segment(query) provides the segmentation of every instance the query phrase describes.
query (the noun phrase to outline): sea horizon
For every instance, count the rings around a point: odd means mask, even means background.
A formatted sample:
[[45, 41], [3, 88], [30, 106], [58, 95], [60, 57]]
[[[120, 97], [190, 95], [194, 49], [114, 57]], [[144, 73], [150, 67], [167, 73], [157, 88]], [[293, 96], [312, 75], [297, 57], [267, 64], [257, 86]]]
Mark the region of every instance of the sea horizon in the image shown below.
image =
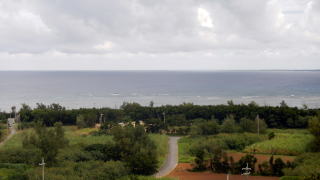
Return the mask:
[[23, 102], [35, 108], [36, 103], [42, 103], [47, 104], [58, 103], [69, 109], [78, 108], [104, 107], [119, 108], [123, 102], [136, 102], [142, 105], [148, 105], [152, 100], [155, 106], [168, 105], [166, 104], [175, 105], [183, 103], [192, 103], [202, 105], [208, 105], [227, 104], [227, 100], [231, 100], [236, 104], [242, 103], [247, 104], [253, 101], [262, 106], [266, 105], [277, 106], [283, 99], [290, 106], [302, 107], [304, 104], [311, 108], [320, 108], [320, 70], [221, 70], [201, 71], [145, 70], [108, 70], [84, 71], [80, 70], [72, 71], [18, 71], [0, 71], [0, 109], [8, 111], [12, 105], [19, 107]]

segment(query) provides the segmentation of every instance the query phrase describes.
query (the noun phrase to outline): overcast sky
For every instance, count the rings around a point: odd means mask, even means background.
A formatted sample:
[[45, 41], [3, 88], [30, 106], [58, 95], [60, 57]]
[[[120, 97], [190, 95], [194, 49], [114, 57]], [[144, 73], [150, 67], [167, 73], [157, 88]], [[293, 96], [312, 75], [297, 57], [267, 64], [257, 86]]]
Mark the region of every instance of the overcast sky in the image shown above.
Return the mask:
[[203, 70], [268, 69], [320, 69], [320, 0], [0, 0], [0, 70]]

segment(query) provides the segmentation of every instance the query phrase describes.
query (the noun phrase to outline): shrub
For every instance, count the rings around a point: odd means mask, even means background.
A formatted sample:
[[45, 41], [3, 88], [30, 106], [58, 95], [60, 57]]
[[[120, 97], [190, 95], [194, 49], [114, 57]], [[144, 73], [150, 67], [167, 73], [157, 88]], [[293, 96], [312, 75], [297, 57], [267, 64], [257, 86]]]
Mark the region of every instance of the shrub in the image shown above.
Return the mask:
[[191, 126], [190, 133], [192, 135], [214, 135], [219, 133], [219, 126], [217, 122], [213, 120], [208, 121], [200, 119], [197, 119], [193, 125]]
[[243, 133], [245, 134], [238, 134], [223, 136], [220, 137], [221, 140], [226, 144], [227, 148], [227, 149], [240, 151], [244, 149], [245, 147], [258, 142], [262, 141], [264, 138], [264, 137], [256, 135], [257, 134], [249, 134]]
[[239, 131], [239, 128], [235, 121], [234, 117], [232, 116], [228, 116], [223, 122], [223, 124], [221, 126], [221, 132], [228, 133], [234, 133]]
[[268, 135], [268, 139], [270, 140], [274, 138], [275, 137], [275, 133], [274, 132], [270, 132]]
[[[46, 179], [63, 180], [73, 180], [92, 179], [103, 180], [101, 179], [112, 180], [117, 180], [123, 177], [128, 175], [129, 171], [122, 162], [116, 161], [101, 162], [97, 161], [87, 161], [89, 162], [72, 163], [68, 163], [61, 167], [56, 167], [46, 168]], [[40, 179], [42, 172], [40, 167], [35, 169], [31, 170], [26, 173], [29, 179]]]
[[292, 170], [292, 168], [287, 168], [284, 170], [284, 174], [288, 176], [303, 176], [308, 177], [315, 176], [318, 174], [320, 174], [320, 153], [306, 153], [297, 157], [294, 162], [295, 166]]
[[0, 162], [5, 163], [22, 163], [32, 165], [38, 165], [41, 159], [41, 152], [39, 149], [35, 148], [21, 149], [23, 148], [18, 148], [16, 149], [12, 149], [4, 150], [0, 151]]
[[255, 122], [254, 121], [247, 118], [241, 118], [239, 124], [240, 127], [243, 132], [255, 132], [256, 130]]

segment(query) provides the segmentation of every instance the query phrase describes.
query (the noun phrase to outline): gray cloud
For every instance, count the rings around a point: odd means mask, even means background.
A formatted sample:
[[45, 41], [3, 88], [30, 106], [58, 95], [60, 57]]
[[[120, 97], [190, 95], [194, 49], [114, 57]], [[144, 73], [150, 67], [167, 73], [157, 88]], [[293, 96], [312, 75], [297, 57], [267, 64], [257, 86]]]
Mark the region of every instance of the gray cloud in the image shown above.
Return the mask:
[[[159, 1], [141, 0], [58, 0], [0, 0], [0, 50], [3, 58], [13, 59], [4, 54], [28, 54], [37, 60], [37, 54], [42, 54], [41, 56], [60, 58], [57, 53], [76, 57], [80, 54], [87, 54], [99, 62], [103, 59], [114, 59], [119, 62], [125, 53], [129, 56], [125, 58], [134, 60], [142, 57], [138, 54], [148, 54], [152, 57], [157, 56], [156, 58], [165, 57], [170, 54], [171, 59], [179, 59], [182, 53], [188, 57], [203, 57], [207, 54], [212, 54], [218, 59], [230, 55], [236, 60], [238, 56], [244, 59], [255, 56], [265, 60], [283, 58], [284, 64], [289, 62], [288, 57], [299, 59], [307, 57], [318, 57], [320, 48], [320, 2], [316, 0], [227, 0], [223, 1], [217, 0], [163, 0]], [[199, 9], [205, 12], [199, 19]], [[259, 61], [256, 66], [262, 66]], [[104, 57], [107, 53], [111, 57]], [[171, 57], [173, 53], [177, 57]]]

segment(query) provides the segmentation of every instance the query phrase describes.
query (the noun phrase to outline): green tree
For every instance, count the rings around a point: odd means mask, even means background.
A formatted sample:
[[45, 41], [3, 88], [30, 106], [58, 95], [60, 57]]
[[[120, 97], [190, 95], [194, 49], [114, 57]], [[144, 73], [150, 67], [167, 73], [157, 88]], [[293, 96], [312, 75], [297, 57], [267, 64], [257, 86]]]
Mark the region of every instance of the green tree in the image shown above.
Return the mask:
[[153, 141], [149, 137], [142, 126], [130, 127], [132, 126], [128, 126], [123, 128], [119, 127], [114, 127], [112, 130], [112, 134], [116, 143], [116, 147], [119, 151], [122, 162], [123, 160], [127, 164], [132, 173], [137, 174], [148, 175], [152, 174], [156, 171], [158, 162], [157, 157], [157, 152], [156, 147]]
[[254, 122], [255, 123], [255, 127], [253, 132], [254, 132], [258, 133], [258, 129], [259, 129], [259, 133], [265, 133], [268, 127], [264, 120], [265, 119], [262, 119], [258, 116], [257, 116]]
[[318, 116], [314, 116], [316, 117], [312, 117], [309, 121], [309, 129], [310, 133], [314, 136], [314, 139], [311, 145], [310, 146], [312, 147], [310, 147], [312, 151], [319, 152], [320, 150], [320, 117]]
[[97, 117], [96, 113], [92, 112], [87, 112], [89, 113], [83, 113], [78, 115], [76, 119], [76, 123], [79, 128], [92, 127], [94, 127], [97, 121]]
[[207, 121], [202, 119], [197, 119], [193, 121], [195, 122], [194, 123], [191, 127], [190, 130], [190, 134], [193, 135], [211, 135], [218, 134], [219, 132], [219, 127], [218, 123], [214, 120], [211, 120]]
[[40, 149], [41, 153], [41, 155], [45, 160], [49, 166], [50, 166], [56, 163], [56, 158], [58, 154], [59, 149], [63, 148], [63, 147], [67, 146], [68, 142], [66, 138], [64, 136], [64, 131], [61, 123], [57, 123], [59, 124], [56, 124], [54, 129], [48, 129], [44, 126], [39, 125], [38, 123], [34, 129], [35, 131], [36, 132], [30, 135], [26, 135], [24, 139], [23, 140], [23, 147], [26, 148], [36, 148]]
[[240, 121], [239, 125], [240, 125], [241, 130], [244, 132], [255, 132], [256, 128], [255, 123], [254, 121], [247, 118], [241, 118]]
[[228, 116], [226, 119], [225, 118], [221, 127], [221, 131], [225, 133], [233, 133], [237, 132], [239, 128], [238, 127], [233, 116]]

